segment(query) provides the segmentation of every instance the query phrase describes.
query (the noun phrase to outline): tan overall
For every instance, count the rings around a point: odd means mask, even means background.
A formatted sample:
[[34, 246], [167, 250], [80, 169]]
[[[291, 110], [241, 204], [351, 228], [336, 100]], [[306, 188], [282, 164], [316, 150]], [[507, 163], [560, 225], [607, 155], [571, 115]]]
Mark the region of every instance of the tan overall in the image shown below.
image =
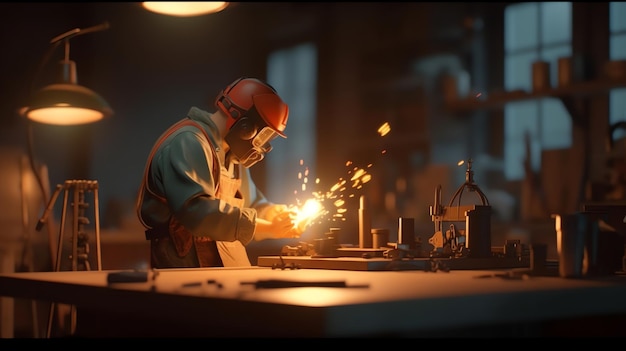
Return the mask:
[[[178, 255], [182, 257], [186, 256], [193, 246], [196, 251], [200, 267], [209, 267], [222, 266], [226, 267], [243, 266], [251, 266], [246, 250], [242, 243], [237, 240], [231, 242], [223, 241], [213, 241], [210, 237], [195, 236], [189, 231], [172, 215], [170, 218], [168, 228], [169, 236], [160, 240], [173, 240]], [[241, 179], [237, 178], [230, 178], [227, 172], [221, 172], [218, 157], [204, 129], [194, 121], [189, 119], [184, 119], [171, 127], [157, 142], [154, 146], [147, 162], [137, 204], [137, 212], [141, 220], [141, 206], [144, 190], [148, 191], [160, 201], [166, 203], [166, 199], [150, 190], [148, 186], [148, 173], [153, 156], [160, 145], [172, 132], [185, 125], [193, 125], [200, 129], [206, 137], [214, 156], [213, 172], [214, 178], [219, 171], [219, 182], [216, 189], [216, 197], [232, 206], [243, 207], [244, 201], [240, 193]]]

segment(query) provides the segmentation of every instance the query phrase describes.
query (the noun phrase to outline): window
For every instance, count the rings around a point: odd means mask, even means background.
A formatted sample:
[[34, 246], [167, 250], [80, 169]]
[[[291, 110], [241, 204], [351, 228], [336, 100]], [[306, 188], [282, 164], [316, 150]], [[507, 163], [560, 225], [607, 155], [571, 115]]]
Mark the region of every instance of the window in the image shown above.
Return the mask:
[[[571, 56], [572, 11], [570, 2], [525, 2], [507, 6], [505, 10], [505, 66], [504, 83], [506, 91], [523, 90], [530, 92], [532, 88], [532, 64], [536, 61], [547, 61], [550, 65], [550, 79], [552, 86], [556, 86], [558, 58]], [[541, 168], [541, 150], [569, 148], [572, 142], [572, 131], [571, 118], [559, 99], [552, 98], [539, 99], [508, 103], [504, 110], [504, 123], [505, 143], [504, 147], [505, 177], [509, 180], [520, 180], [524, 178], [524, 158], [530, 157], [532, 169], [536, 171]], [[525, 136], [528, 136], [531, 154], [526, 156]]]
[[273, 149], [266, 157], [267, 169], [267, 187], [265, 191], [266, 195], [274, 201], [280, 203], [292, 204], [295, 200], [290, 195], [301, 188], [302, 181], [298, 179], [298, 172], [302, 170], [299, 161], [303, 160], [310, 170], [314, 173], [316, 125], [317, 53], [316, 46], [311, 43], [306, 43], [273, 52], [268, 58], [267, 77], [268, 83], [274, 87], [289, 106], [289, 119], [285, 132], [289, 138], [285, 140], [277, 140], [272, 143]]
[[[610, 38], [610, 45], [609, 60], [622, 60], [626, 59], [626, 21], [623, 20], [626, 18], [626, 2], [612, 2], [609, 4]], [[626, 121], [626, 88], [621, 88], [617, 89], [611, 89], [609, 97], [609, 123], [612, 124], [619, 121]], [[626, 131], [618, 128], [612, 138], [618, 138], [626, 135]]]

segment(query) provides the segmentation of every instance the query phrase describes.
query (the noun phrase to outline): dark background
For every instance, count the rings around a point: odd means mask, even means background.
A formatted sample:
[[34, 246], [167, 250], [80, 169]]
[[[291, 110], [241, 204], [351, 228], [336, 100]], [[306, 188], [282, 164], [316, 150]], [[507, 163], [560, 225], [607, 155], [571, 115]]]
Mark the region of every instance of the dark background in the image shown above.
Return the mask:
[[[555, 258], [553, 219], [545, 212], [539, 220], [527, 221], [520, 217], [522, 181], [505, 181], [502, 172], [503, 140], [502, 108], [456, 112], [446, 109], [442, 79], [452, 68], [470, 73], [472, 92], [487, 95], [503, 90], [503, 11], [508, 2], [273, 2], [239, 2], [217, 14], [192, 18], [167, 17], [147, 11], [137, 2], [72, 2], [62, 3], [0, 2], [1, 49], [0, 64], [0, 147], [27, 151], [28, 122], [17, 114], [34, 88], [48, 84], [64, 51], [59, 47], [49, 62], [39, 69], [51, 39], [74, 28], [87, 28], [108, 21], [111, 29], [71, 39], [71, 58], [77, 65], [79, 83], [96, 91], [108, 101], [115, 113], [111, 118], [90, 125], [62, 127], [32, 124], [35, 160], [47, 165], [51, 187], [68, 179], [98, 179], [103, 228], [108, 230], [103, 237], [104, 268], [128, 268], [147, 258], [146, 244], [133, 207], [147, 154], [158, 135], [195, 105], [212, 111], [212, 99], [222, 88], [241, 75], [265, 78], [268, 54], [304, 42], [314, 42], [318, 51], [316, 122], [316, 170], [326, 188], [345, 174], [345, 161], [368, 162], [381, 147], [371, 135], [382, 122], [391, 121], [394, 136], [384, 145], [390, 155], [376, 165], [373, 180], [362, 190], [371, 200], [373, 225], [391, 229], [391, 242], [395, 240], [398, 217], [415, 217], [417, 234], [425, 241], [434, 233], [429, 211], [435, 184], [443, 184], [444, 203], [465, 180], [464, 168], [455, 166], [460, 159], [476, 158], [475, 179], [494, 206], [492, 245], [502, 245], [505, 238], [544, 239], [550, 244], [548, 257]], [[608, 57], [608, 2], [573, 2], [572, 53], [584, 56], [591, 68], [587, 78], [596, 79]], [[589, 154], [588, 174], [591, 180], [601, 178], [604, 171], [605, 142], [608, 119], [608, 93], [573, 100], [581, 113], [576, 121], [573, 148], [580, 148]], [[351, 207], [342, 231], [346, 243], [356, 241], [356, 207]], [[6, 181], [1, 192], [4, 209], [17, 207], [19, 194], [11, 198], [16, 182]], [[268, 181], [264, 162], [252, 168], [261, 190]], [[2, 222], [4, 234], [23, 233], [20, 221]], [[500, 196], [515, 199], [513, 214], [503, 215]], [[416, 72], [414, 63], [432, 60], [431, 70]], [[256, 253], [276, 253], [282, 243], [257, 249]], [[291, 137], [283, 141], [286, 148], [297, 144], [298, 140]], [[559, 183], [579, 175], [562, 174]], [[50, 262], [44, 251], [35, 260]], [[29, 229], [41, 212], [29, 218]], [[386, 194], [396, 195], [390, 207]], [[290, 116], [290, 125], [297, 122], [297, 116]]]
[[[212, 110], [212, 99], [223, 87], [241, 75], [265, 78], [268, 53], [307, 41], [315, 43], [318, 53], [316, 151], [317, 176], [329, 186], [343, 175], [346, 160], [365, 163], [381, 148], [370, 135], [383, 121], [391, 121], [395, 131], [385, 146], [390, 155], [373, 170], [375, 180], [363, 191], [371, 196], [375, 225], [391, 228], [395, 232], [398, 216], [415, 217], [427, 238], [433, 233], [427, 206], [432, 205], [434, 184], [443, 182], [444, 202], [464, 182], [464, 169], [455, 165], [461, 159], [475, 158], [475, 180], [494, 203], [501, 193], [517, 201], [511, 216], [496, 214], [495, 221], [519, 223], [520, 182], [505, 182], [501, 166], [491, 167], [503, 158], [502, 109], [451, 112], [445, 109], [441, 77], [452, 68], [444, 62], [451, 61], [470, 75], [472, 91], [487, 94], [503, 90], [503, 10], [508, 3], [408, 2], [235, 3], [220, 13], [192, 18], [170, 17], [149, 12], [134, 2], [59, 3], [11, 2], [0, 4], [2, 39], [0, 113], [0, 144], [26, 149], [27, 122], [17, 114], [34, 87], [45, 86], [64, 52], [60, 47], [46, 65], [38, 71], [51, 39], [74, 28], [86, 28], [108, 21], [111, 29], [72, 38], [70, 57], [77, 65], [79, 83], [100, 93], [116, 112], [111, 118], [91, 125], [63, 127], [33, 124], [35, 158], [48, 166], [51, 186], [69, 179], [97, 179], [100, 185], [100, 203], [104, 227], [119, 226], [120, 216], [134, 217], [132, 208], [147, 154], [157, 136], [169, 125], [183, 116], [192, 105]], [[575, 3], [573, 7], [573, 51], [587, 57], [592, 66], [600, 66], [608, 57], [608, 3]], [[579, 127], [603, 139], [607, 123], [607, 96], [595, 97]], [[604, 150], [602, 141], [586, 147], [592, 155], [591, 174], [599, 174]], [[429, 59], [441, 63], [429, 72], [416, 72], [414, 63]], [[267, 181], [265, 163], [252, 168], [262, 190]], [[445, 165], [442, 175], [421, 176], [421, 170], [430, 165]], [[386, 206], [386, 193], [395, 193], [395, 206]], [[405, 179], [407, 190], [398, 190], [398, 179]], [[357, 208], [352, 207], [347, 217], [354, 220]], [[285, 148], [299, 141], [287, 138]], [[548, 212], [543, 222], [552, 223]]]

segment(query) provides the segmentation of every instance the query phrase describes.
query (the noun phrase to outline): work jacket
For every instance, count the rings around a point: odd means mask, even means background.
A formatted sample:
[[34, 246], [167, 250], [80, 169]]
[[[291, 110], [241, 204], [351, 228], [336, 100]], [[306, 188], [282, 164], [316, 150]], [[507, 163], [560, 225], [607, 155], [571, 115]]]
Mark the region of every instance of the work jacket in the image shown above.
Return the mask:
[[[211, 114], [196, 107], [192, 107], [185, 118], [163, 133], [153, 147], [151, 155], [147, 160], [144, 177], [138, 198], [137, 211], [140, 220], [146, 229], [146, 238], [151, 241], [151, 261], [153, 268], [249, 265], [243, 246], [253, 239], [256, 216], [272, 205], [254, 183], [248, 169], [229, 161], [222, 147], [223, 137], [219, 133], [217, 127], [210, 118]], [[215, 258], [215, 249], [207, 249], [207, 245], [218, 246], [221, 260]], [[228, 248], [239, 252], [229, 253]], [[243, 253], [245, 260], [239, 259]]]

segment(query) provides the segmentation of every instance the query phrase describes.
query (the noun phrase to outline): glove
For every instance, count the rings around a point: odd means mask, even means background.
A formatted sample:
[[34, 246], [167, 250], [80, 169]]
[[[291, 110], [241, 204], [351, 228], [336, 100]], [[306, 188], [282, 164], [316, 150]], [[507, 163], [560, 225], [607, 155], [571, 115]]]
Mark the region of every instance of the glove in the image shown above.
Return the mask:
[[294, 221], [296, 213], [283, 205], [274, 205], [272, 209], [265, 213], [265, 218], [257, 218], [256, 221], [255, 240], [289, 238], [298, 238], [302, 234], [302, 230], [296, 227]]

